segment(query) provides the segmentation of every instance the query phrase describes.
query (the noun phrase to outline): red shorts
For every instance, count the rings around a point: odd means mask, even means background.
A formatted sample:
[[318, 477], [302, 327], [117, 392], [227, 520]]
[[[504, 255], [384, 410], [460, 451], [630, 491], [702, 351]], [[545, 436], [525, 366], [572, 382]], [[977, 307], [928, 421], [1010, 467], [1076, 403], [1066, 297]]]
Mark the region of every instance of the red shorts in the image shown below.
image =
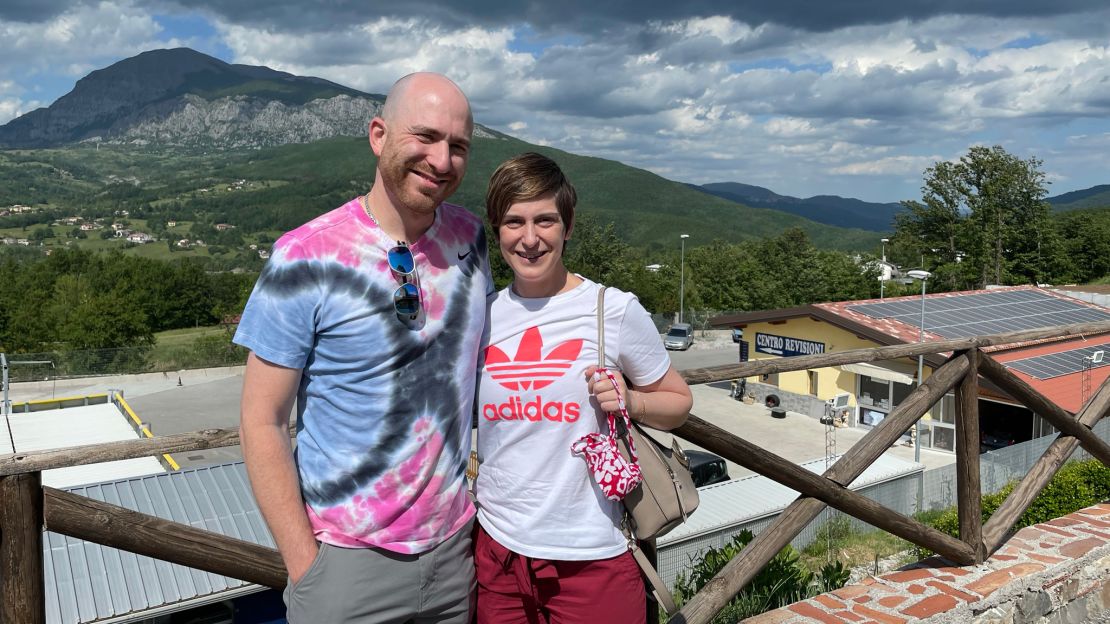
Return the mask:
[[644, 582], [639, 568], [630, 552], [604, 560], [573, 561], [534, 559], [512, 552], [494, 540], [479, 525], [475, 541], [475, 560], [478, 590], [476, 607], [478, 624], [577, 624], [593, 622], [646, 624], [646, 599]]

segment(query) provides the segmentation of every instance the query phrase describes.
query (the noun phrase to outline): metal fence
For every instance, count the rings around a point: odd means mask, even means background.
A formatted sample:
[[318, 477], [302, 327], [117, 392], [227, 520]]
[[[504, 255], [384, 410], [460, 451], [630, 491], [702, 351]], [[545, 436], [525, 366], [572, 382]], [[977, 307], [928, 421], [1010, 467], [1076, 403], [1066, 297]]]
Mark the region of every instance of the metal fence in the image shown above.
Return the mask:
[[247, 350], [230, 343], [222, 335], [198, 339], [191, 343], [170, 348], [140, 347], [94, 350], [56, 351], [33, 353], [7, 354], [10, 365], [10, 382], [14, 383], [110, 375], [132, 374], [239, 365], [246, 362]]
[[[718, 316], [739, 314], [743, 311], [735, 310], [698, 310], [686, 309], [682, 321], [691, 324], [694, 329], [703, 331], [713, 329], [709, 324], [709, 320]], [[679, 316], [677, 311], [657, 312], [650, 315], [660, 333], [664, 333], [670, 326], [678, 321]]]

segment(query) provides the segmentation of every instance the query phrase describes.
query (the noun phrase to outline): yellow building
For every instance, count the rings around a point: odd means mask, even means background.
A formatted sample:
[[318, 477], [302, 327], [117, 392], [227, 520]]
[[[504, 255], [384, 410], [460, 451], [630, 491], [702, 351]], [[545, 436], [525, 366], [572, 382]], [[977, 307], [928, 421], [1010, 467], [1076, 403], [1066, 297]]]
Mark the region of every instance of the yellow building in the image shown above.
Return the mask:
[[[875, 300], [822, 303], [793, 308], [722, 316], [711, 320], [712, 327], [741, 329], [740, 360], [750, 360], [818, 354], [923, 341], [935, 341], [1097, 320], [1110, 319], [1110, 311], [1033, 286], [936, 294], [924, 297], [925, 311], [922, 319], [923, 297], [915, 296]], [[919, 362], [915, 357], [878, 362], [863, 363], [776, 374], [746, 379], [745, 390], [758, 400], [816, 417], [824, 416], [832, 406], [847, 406], [839, 412], [849, 426], [871, 427], [882, 421], [907, 397], [917, 384]], [[990, 385], [980, 383], [983, 450], [1055, 432], [1052, 427]], [[921, 420], [921, 446], [953, 452], [955, 442], [954, 399], [950, 393]], [[926, 355], [921, 363], [923, 381], [945, 361], [941, 355]], [[1063, 380], [1029, 378], [1029, 382], [1044, 392]]]

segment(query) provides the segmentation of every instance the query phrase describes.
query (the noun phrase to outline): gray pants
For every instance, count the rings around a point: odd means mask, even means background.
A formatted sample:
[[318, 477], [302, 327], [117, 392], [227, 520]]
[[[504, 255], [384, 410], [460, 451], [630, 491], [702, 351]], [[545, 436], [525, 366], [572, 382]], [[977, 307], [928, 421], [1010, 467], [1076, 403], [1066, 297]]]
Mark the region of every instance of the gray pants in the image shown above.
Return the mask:
[[348, 549], [322, 544], [318, 555], [305, 574], [297, 583], [288, 585], [283, 596], [287, 607], [287, 619], [290, 624], [352, 623], [357, 624], [466, 624], [470, 621], [475, 584], [471, 536], [472, 520], [444, 543], [429, 551], [414, 555], [400, 554], [373, 548]]

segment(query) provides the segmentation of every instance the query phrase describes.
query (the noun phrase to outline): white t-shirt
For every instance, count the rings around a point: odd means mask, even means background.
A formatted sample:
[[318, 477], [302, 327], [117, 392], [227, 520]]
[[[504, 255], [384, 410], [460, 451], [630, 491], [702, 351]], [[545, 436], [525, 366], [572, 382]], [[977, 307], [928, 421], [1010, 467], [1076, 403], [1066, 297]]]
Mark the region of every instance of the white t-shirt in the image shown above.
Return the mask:
[[[494, 295], [490, 305], [489, 342], [479, 374], [478, 403], [478, 450], [480, 469], [475, 488], [479, 523], [496, 541], [513, 551], [529, 557], [558, 560], [592, 560], [619, 556], [628, 546], [619, 528], [622, 504], [605, 499], [582, 457], [571, 452], [571, 445], [585, 434], [608, 430], [607, 420], [589, 394], [584, 370], [597, 363], [597, 284], [586, 279], [573, 290], [548, 298], [521, 298], [507, 288]], [[605, 295], [605, 352], [608, 368], [618, 368], [637, 386], [658, 382], [671, 364], [651, 318], [633, 295], [609, 287]]]

